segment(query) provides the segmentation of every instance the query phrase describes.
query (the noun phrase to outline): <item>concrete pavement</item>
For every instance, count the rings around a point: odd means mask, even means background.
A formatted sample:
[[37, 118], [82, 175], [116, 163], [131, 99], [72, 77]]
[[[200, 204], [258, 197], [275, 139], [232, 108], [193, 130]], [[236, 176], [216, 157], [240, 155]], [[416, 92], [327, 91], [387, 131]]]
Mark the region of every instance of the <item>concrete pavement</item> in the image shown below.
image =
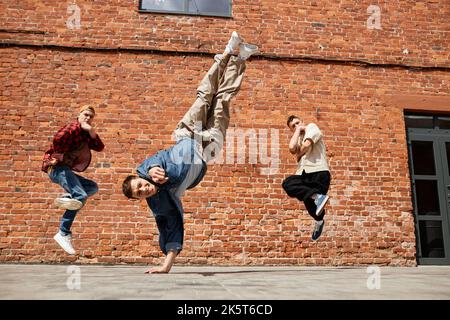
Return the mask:
[[347, 299], [351, 300], [370, 299], [450, 299], [450, 266], [388, 267], [317, 267], [295, 266], [289, 267], [267, 266], [240, 266], [236, 267], [196, 266], [174, 266], [170, 274], [143, 274], [147, 267], [122, 265], [113, 266], [87, 265], [60, 265], [0, 264], [0, 299], [32, 300], [37, 299], [51, 300], [56, 299], [70, 300], [75, 299], [111, 299], [216, 300], [260, 300]]

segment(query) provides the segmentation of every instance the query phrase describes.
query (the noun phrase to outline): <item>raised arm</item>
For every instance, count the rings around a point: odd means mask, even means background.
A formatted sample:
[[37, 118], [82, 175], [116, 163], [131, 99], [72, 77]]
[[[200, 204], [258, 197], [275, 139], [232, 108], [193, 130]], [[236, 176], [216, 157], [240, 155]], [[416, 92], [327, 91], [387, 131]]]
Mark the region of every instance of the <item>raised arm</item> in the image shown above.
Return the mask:
[[298, 141], [301, 134], [302, 128], [301, 126], [296, 126], [294, 133], [289, 143], [289, 149], [290, 153], [296, 155], [298, 152], [300, 147]]
[[98, 134], [96, 132], [93, 126], [85, 122], [80, 123], [82, 129], [89, 133], [90, 138], [88, 144], [90, 149], [91, 149], [98, 152], [102, 151], [104, 149], [104, 145]]
[[[166, 257], [162, 266], [149, 268], [146, 273], [168, 273], [174, 263], [175, 259], [183, 247], [184, 229], [183, 220], [181, 214], [176, 210], [165, 215], [155, 216], [156, 223], [159, 231], [159, 245], [161, 250]], [[160, 201], [165, 201], [161, 197], [168, 196], [168, 194], [164, 192], [160, 194]]]
[[302, 156], [306, 154], [313, 145], [313, 144], [318, 142], [322, 137], [322, 133], [318, 126], [313, 123], [311, 123], [302, 129], [306, 132], [304, 132], [304, 136], [302, 144], [300, 146], [296, 155], [297, 159], [298, 162]]
[[168, 177], [166, 177], [165, 166], [166, 168], [166, 162], [163, 156], [162, 157], [162, 152], [158, 152], [153, 156], [145, 160], [137, 169], [138, 174], [142, 177], [150, 178], [154, 183], [162, 184], [168, 181]]
[[302, 156], [306, 154], [309, 150], [312, 144], [313, 144], [312, 140], [308, 138], [309, 139], [305, 139], [301, 145], [300, 147], [299, 145], [298, 152], [296, 153], [297, 161], [299, 161], [300, 160]]
[[58, 131], [55, 135], [53, 139], [53, 146], [56, 153], [62, 154], [69, 151], [73, 146], [73, 142], [75, 138], [79, 135], [82, 129], [78, 123], [73, 122], [65, 126]]

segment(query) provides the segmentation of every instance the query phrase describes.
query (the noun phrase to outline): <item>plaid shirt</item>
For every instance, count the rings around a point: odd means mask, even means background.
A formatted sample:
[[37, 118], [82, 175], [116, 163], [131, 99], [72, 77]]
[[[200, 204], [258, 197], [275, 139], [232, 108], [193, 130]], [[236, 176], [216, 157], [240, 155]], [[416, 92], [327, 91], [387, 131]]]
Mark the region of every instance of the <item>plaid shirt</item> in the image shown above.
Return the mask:
[[97, 151], [101, 151], [105, 148], [103, 143], [98, 135], [94, 140], [89, 133], [81, 128], [81, 124], [76, 120], [61, 128], [55, 135], [53, 141], [53, 143], [44, 155], [41, 170], [47, 173], [50, 166], [59, 164], [68, 165], [73, 170], [80, 172], [84, 171], [89, 166], [91, 157], [90, 149]]

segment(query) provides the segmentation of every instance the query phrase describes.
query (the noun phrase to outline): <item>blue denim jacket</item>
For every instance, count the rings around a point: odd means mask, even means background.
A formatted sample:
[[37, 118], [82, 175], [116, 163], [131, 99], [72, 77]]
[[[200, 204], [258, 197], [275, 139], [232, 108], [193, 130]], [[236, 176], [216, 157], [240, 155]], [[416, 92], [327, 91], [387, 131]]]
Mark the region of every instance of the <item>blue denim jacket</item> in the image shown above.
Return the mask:
[[[166, 254], [170, 251], [182, 251], [184, 233], [183, 218], [183, 209], [181, 201], [174, 193], [184, 180], [188, 172], [192, 165], [198, 165], [202, 166], [201, 172], [197, 178], [187, 189], [193, 188], [200, 183], [206, 173], [207, 169], [205, 161], [195, 156], [195, 140], [188, 138], [183, 138], [170, 148], [160, 151], [153, 156], [147, 159], [137, 168], [137, 172], [140, 177], [154, 184], [158, 187], [158, 192], [153, 196], [146, 199], [149, 206], [155, 218], [159, 232], [159, 244], [163, 253]], [[160, 167], [165, 170], [168, 181], [163, 184], [154, 183], [148, 173], [151, 168], [156, 166]]]

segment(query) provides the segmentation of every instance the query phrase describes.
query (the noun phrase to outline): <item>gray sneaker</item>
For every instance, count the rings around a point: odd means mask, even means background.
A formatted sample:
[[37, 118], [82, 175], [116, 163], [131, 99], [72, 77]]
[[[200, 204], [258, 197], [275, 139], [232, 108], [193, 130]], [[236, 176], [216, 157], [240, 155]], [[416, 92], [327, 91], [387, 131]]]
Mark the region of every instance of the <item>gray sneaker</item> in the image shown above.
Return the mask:
[[246, 60], [251, 56], [259, 52], [259, 50], [258, 46], [252, 44], [244, 43], [240, 45], [239, 58], [243, 60]]
[[316, 212], [316, 216], [319, 216], [322, 212], [325, 206], [329, 199], [329, 195], [317, 194], [317, 196], [315, 200], [314, 201], [317, 207]]
[[312, 235], [312, 240], [315, 241], [321, 236], [323, 230], [324, 224], [324, 220], [320, 221], [316, 221], [314, 227], [314, 229]]

